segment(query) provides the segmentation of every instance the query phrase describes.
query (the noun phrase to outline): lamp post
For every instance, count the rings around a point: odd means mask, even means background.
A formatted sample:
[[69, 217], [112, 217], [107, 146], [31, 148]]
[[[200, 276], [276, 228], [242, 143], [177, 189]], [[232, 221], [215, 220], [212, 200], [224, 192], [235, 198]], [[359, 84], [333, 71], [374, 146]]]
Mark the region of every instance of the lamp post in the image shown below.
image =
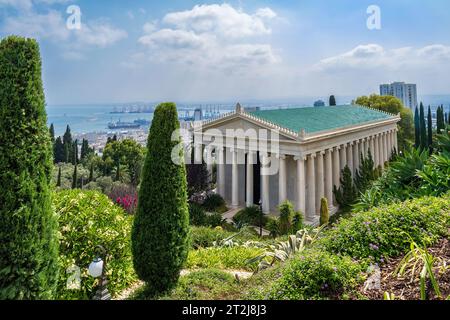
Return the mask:
[[105, 272], [106, 268], [106, 261], [107, 253], [104, 247], [100, 245], [96, 246], [98, 254], [96, 258], [92, 261], [88, 268], [88, 272], [92, 277], [96, 278], [100, 277], [100, 281], [96, 292], [93, 299], [96, 300], [111, 300], [111, 296], [107, 288], [107, 283], [108, 283]]
[[258, 204], [260, 217], [260, 236], [262, 239], [262, 235], [263, 231], [262, 232], [263, 226], [262, 228], [263, 224], [263, 215], [262, 204], [262, 200], [260, 199]]

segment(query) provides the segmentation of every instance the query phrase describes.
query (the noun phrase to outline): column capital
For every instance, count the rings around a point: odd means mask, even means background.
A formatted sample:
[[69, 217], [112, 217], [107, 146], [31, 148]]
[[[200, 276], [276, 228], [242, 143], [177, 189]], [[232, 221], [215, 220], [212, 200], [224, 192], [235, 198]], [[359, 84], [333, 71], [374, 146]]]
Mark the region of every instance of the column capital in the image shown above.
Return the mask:
[[276, 158], [280, 159], [281, 160], [285, 160], [286, 159], [286, 155], [284, 154], [276, 154]]
[[341, 146], [337, 146], [333, 148], [333, 150], [338, 151], [341, 149]]
[[294, 160], [297, 161], [305, 161], [307, 160], [307, 156], [294, 156]]
[[312, 153], [308, 155], [311, 159], [313, 159], [317, 157], [317, 154], [316, 153]]
[[322, 156], [325, 155], [325, 150], [321, 151], [320, 152], [319, 150], [318, 155]]
[[325, 151], [325, 152], [329, 154], [330, 154], [335, 151], [333, 149], [335, 148], [330, 148]]

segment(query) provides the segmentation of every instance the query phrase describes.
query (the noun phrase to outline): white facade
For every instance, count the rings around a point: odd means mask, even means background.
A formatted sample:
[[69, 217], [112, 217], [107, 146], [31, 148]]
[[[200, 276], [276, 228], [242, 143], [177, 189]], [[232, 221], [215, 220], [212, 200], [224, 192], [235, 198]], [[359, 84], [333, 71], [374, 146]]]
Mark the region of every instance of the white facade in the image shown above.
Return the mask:
[[410, 108], [413, 112], [418, 105], [417, 94], [417, 88], [416, 84], [407, 84], [403, 82], [395, 82], [391, 84], [384, 84], [380, 85], [380, 95], [383, 96], [388, 96], [388, 95], [396, 97], [401, 100], [404, 106]]
[[[233, 208], [249, 206], [261, 202], [264, 213], [276, 213], [278, 205], [285, 200], [291, 201], [300, 212], [304, 213], [306, 223], [316, 224], [319, 216], [321, 198], [327, 198], [332, 213], [337, 212], [336, 203], [332, 191], [334, 186], [339, 187], [341, 171], [347, 164], [353, 174], [361, 161], [361, 154], [366, 157], [370, 149], [376, 166], [384, 167], [385, 162], [389, 160], [392, 151], [397, 148], [397, 124], [400, 120], [399, 115], [382, 120], [341, 128], [308, 134], [303, 131], [296, 133], [260, 119], [243, 111], [238, 104], [236, 111], [215, 120], [205, 122], [194, 130], [194, 135], [202, 135], [202, 142], [196, 145], [197, 150], [202, 150], [204, 145], [207, 153], [215, 152], [217, 163], [217, 191]], [[268, 138], [263, 141], [261, 137], [255, 139], [246, 134], [252, 130], [262, 129], [279, 131], [279, 140], [276, 153], [272, 149], [274, 143]], [[229, 140], [225, 145], [217, 142], [221, 134]], [[276, 172], [269, 173], [269, 167], [277, 167]], [[241, 134], [229, 134], [234, 130], [240, 130]]]

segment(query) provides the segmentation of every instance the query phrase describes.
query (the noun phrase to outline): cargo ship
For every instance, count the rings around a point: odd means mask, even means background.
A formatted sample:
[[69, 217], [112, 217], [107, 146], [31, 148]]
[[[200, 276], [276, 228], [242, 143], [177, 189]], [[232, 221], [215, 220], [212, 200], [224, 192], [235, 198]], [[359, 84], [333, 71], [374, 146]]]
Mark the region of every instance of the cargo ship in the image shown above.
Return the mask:
[[123, 122], [119, 120], [118, 122], [112, 122], [108, 123], [108, 128], [111, 129], [138, 129], [140, 128], [140, 124], [135, 122]]

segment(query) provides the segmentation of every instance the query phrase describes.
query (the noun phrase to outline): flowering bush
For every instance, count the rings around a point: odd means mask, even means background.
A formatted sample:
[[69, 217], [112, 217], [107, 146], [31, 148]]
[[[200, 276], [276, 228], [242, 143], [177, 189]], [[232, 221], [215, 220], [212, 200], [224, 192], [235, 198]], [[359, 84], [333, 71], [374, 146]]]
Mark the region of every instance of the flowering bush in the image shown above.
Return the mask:
[[[113, 296], [128, 286], [136, 280], [132, 262], [130, 232], [131, 232], [132, 218], [101, 193], [94, 191], [69, 190], [56, 193], [54, 197], [54, 205], [59, 218], [60, 231], [61, 235], [60, 242], [60, 276], [58, 286], [58, 299], [91, 299], [95, 291], [96, 280], [87, 274], [87, 269], [89, 265], [97, 255], [96, 245], [102, 245], [107, 250], [106, 273], [108, 281], [108, 289]], [[67, 286], [72, 277], [79, 277], [80, 281], [79, 289], [71, 290]]]
[[134, 214], [137, 207], [137, 195], [135, 194], [131, 195], [127, 195], [120, 197], [120, 196], [116, 198], [116, 204], [120, 205], [126, 212], [130, 214]]

